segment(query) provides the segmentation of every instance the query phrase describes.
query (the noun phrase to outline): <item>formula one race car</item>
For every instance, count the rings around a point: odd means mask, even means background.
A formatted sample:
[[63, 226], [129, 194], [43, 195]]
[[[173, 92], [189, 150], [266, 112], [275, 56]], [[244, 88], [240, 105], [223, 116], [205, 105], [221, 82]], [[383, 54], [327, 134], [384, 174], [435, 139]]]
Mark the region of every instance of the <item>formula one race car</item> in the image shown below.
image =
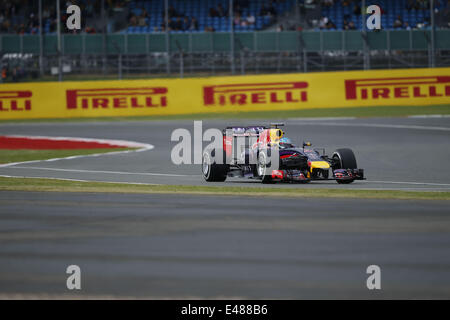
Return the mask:
[[341, 184], [349, 184], [356, 180], [364, 180], [364, 169], [358, 169], [354, 153], [349, 148], [337, 149], [331, 156], [325, 155], [325, 149], [312, 148], [310, 142], [304, 142], [302, 147], [295, 147], [289, 138], [285, 137], [284, 133], [279, 127], [284, 124], [273, 124], [269, 127], [261, 126], [239, 127], [228, 127], [222, 131], [223, 137], [223, 148], [204, 150], [202, 164], [202, 173], [205, 180], [209, 182], [218, 182], [225, 181], [227, 177], [239, 177], [259, 179], [264, 183], [272, 183], [280, 181], [308, 183], [313, 180], [333, 180]]

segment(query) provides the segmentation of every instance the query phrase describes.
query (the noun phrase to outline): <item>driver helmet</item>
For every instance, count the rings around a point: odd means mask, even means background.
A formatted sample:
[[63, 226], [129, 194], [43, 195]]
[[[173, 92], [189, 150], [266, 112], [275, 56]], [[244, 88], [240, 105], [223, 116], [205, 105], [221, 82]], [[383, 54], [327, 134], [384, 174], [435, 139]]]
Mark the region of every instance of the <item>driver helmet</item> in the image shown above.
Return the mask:
[[287, 138], [288, 137], [284, 137], [279, 140], [279, 143], [282, 148], [283, 147], [287, 147], [292, 146], [292, 142], [291, 139]]

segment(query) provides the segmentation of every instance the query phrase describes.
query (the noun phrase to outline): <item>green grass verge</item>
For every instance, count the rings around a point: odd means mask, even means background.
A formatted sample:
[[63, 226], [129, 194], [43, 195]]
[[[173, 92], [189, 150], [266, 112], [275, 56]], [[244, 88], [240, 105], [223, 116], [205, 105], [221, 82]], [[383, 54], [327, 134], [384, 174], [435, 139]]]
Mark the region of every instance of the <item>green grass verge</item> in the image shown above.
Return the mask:
[[72, 156], [82, 155], [86, 155], [100, 153], [107, 153], [111, 152], [131, 150], [130, 148], [113, 148], [115, 149], [107, 148], [103, 148], [101, 149], [81, 149], [59, 150], [32, 150], [26, 149], [10, 150], [0, 149], [0, 164], [15, 162], [19, 162], [37, 160], [43, 160], [55, 158], [60, 158]]
[[299, 118], [322, 117], [403, 117], [413, 115], [417, 115], [450, 114], [450, 105], [423, 106], [391, 106], [369, 107], [339, 108], [315, 109], [268, 111], [240, 112], [218, 113], [205, 113], [178, 115], [154, 116], [107, 117], [95, 118], [79, 118], [57, 119], [41, 119], [19, 120], [0, 120], [0, 123], [35, 122], [62, 122], [83, 121], [87, 122], [92, 121], [102, 121], [147, 120], [184, 120], [229, 119], [276, 119]]
[[241, 196], [291, 198], [349, 198], [382, 199], [425, 200], [450, 200], [450, 192], [422, 192], [406, 191], [384, 190], [363, 190], [310, 188], [309, 186], [305, 186], [297, 188], [282, 188], [240, 187], [224, 186], [226, 187], [207, 186], [153, 185], [125, 184], [119, 183], [83, 182], [50, 179], [32, 178], [16, 178], [0, 177], [0, 190], [18, 191], [57, 192], [122, 193], [157, 194], [157, 193], [211, 195], [220, 196]]

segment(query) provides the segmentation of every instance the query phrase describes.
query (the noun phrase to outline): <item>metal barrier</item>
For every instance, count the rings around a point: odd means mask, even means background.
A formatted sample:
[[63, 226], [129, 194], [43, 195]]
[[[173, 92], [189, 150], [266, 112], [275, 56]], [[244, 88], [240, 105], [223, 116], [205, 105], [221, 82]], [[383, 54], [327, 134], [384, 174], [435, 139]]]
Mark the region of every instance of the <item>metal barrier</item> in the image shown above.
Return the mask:
[[[158, 52], [177, 52], [180, 48], [185, 52], [230, 52], [230, 33], [188, 33], [184, 34], [169, 34], [169, 48], [166, 48], [166, 34], [125, 34], [89, 35], [62, 35], [62, 54], [142, 54]], [[267, 32], [235, 33], [235, 41], [242, 44], [241, 48], [257, 52], [268, 52], [279, 51], [296, 52], [303, 49], [309, 52], [319, 52], [327, 50], [357, 51], [363, 49], [364, 40], [360, 31], [337, 31], [303, 32], [287, 31], [285, 32]], [[405, 30], [391, 31], [370, 32], [367, 39], [369, 50], [428, 50], [431, 31], [427, 30]], [[27, 53], [40, 54], [40, 49], [39, 35], [0, 35], [0, 50], [3, 54], [8, 53]], [[436, 30], [436, 48], [450, 50], [450, 30]], [[43, 54], [57, 54], [57, 35], [44, 35], [43, 40]]]
[[[0, 48], [3, 63], [12, 61], [15, 55], [22, 65], [26, 65], [26, 71], [39, 78], [55, 73], [55, 66], [60, 56], [66, 67], [64, 71], [66, 79], [73, 75], [92, 75], [99, 78], [110, 76], [117, 78], [173, 75], [182, 77], [187, 74], [196, 75], [235, 74], [285, 72], [297, 72], [391, 68], [418, 68], [431, 66], [431, 30], [409, 30], [387, 31], [369, 32], [365, 39], [360, 31], [282, 32], [234, 33], [234, 56], [232, 55], [231, 33], [139, 34], [129, 34], [63, 35], [61, 51], [58, 55], [56, 35], [44, 35], [41, 42], [39, 35], [0, 35]], [[450, 66], [450, 29], [436, 30], [436, 67]]]

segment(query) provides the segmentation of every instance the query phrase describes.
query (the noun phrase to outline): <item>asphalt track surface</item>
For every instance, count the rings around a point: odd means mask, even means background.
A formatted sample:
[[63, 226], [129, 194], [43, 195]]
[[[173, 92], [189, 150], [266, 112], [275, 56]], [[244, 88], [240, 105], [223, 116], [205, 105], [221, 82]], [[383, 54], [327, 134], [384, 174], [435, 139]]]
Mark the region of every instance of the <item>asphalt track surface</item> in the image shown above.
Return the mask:
[[[316, 298], [450, 298], [450, 218], [447, 202], [417, 201], [330, 199], [293, 199], [251, 198], [220, 196], [108, 194], [1, 192], [0, 255], [0, 297], [31, 297], [200, 298], [280, 298], [293, 299]], [[78, 293], [66, 290], [66, 267], [73, 264], [81, 267], [82, 289]], [[366, 267], [377, 264], [381, 269], [381, 290], [368, 290], [366, 286]]]
[[[450, 138], [450, 118], [396, 118], [392, 119], [314, 120], [286, 120], [285, 132], [294, 142], [301, 143], [305, 140], [309, 140], [317, 147], [324, 147], [328, 153], [332, 153], [336, 148], [349, 147], [354, 150], [360, 168], [364, 168], [367, 177], [367, 181], [359, 181], [347, 186], [338, 185], [333, 181], [314, 182], [308, 185], [278, 184], [274, 187], [301, 188], [322, 187], [333, 188], [395, 189], [404, 190], [450, 190], [450, 168], [447, 164], [450, 154], [449, 144]], [[58, 123], [0, 124], [0, 134], [38, 135], [114, 139], [128, 140], [152, 144], [155, 148], [146, 152], [118, 155], [110, 155], [16, 165], [11, 167], [0, 168], [0, 175], [39, 177], [48, 177], [85, 180], [178, 185], [209, 185], [200, 177], [201, 165], [174, 165], [171, 160], [171, 150], [178, 142], [171, 142], [171, 133], [178, 128], [185, 128], [193, 133], [193, 121], [134, 121], [136, 122]], [[221, 129], [228, 125], [268, 124], [268, 121], [228, 121], [203, 121], [203, 131], [212, 127]], [[213, 185], [257, 187], [266, 187], [257, 181], [235, 178]]]
[[[450, 298], [450, 209], [447, 201], [258, 198], [233, 196], [83, 194], [76, 193], [0, 192], [0, 297], [119, 297], [160, 298]], [[278, 188], [306, 188], [317, 187], [415, 190], [419, 191], [450, 190], [448, 161], [449, 157], [450, 118], [425, 119], [398, 118], [400, 119], [287, 120], [286, 133], [295, 141], [308, 140], [331, 151], [340, 147], [354, 148], [360, 168], [366, 169], [368, 179], [344, 187], [331, 182], [304, 185], [278, 184]], [[0, 168], [0, 175], [46, 177], [86, 180], [167, 184], [206, 185], [199, 176], [200, 166], [174, 166], [170, 160], [170, 152], [175, 143], [170, 141], [170, 133], [177, 128], [193, 129], [193, 121], [141, 122], [129, 122], [1, 124], [0, 134], [11, 134], [120, 139], [153, 144], [155, 149], [143, 152], [33, 163]], [[82, 268], [82, 291], [74, 292], [67, 291], [65, 269], [72, 263]], [[366, 289], [366, 267], [373, 264], [380, 266], [382, 290]], [[231, 179], [221, 185], [264, 187], [258, 181]], [[204, 128], [228, 126], [231, 121], [204, 121]], [[232, 124], [260, 124], [256, 121], [232, 121]]]

